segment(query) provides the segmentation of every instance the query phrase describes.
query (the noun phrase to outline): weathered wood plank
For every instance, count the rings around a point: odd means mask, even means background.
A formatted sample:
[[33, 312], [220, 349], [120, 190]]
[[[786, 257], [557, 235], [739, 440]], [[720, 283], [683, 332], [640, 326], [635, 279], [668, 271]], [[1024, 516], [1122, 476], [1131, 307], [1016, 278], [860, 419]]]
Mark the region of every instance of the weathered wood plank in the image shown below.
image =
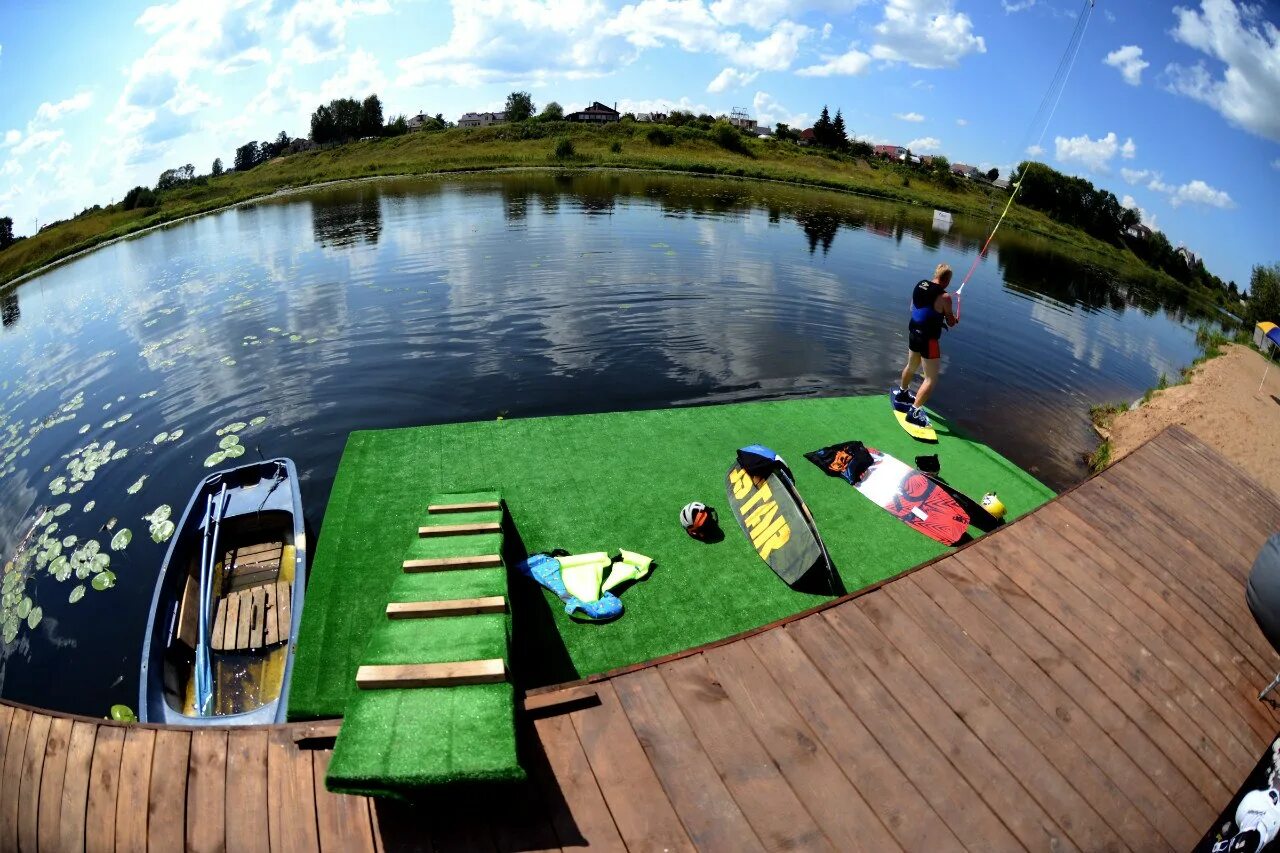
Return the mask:
[[570, 715], [566, 714], [536, 719], [533, 724], [546, 766], [535, 760], [531, 773], [540, 781], [542, 790], [553, 798], [551, 816], [558, 840], [565, 847], [585, 846], [615, 853], [626, 849], [594, 776], [591, 765], [583, 751]]
[[195, 853], [218, 853], [226, 849], [226, 831], [228, 820], [226, 806], [228, 785], [240, 786], [240, 779], [231, 780], [228, 776], [228, 732], [219, 730], [197, 729], [191, 735], [186, 794], [185, 842], [187, 849]]
[[147, 849], [153, 853], [160, 851], [172, 851], [179, 853], [185, 849], [186, 805], [192, 732], [184, 730], [170, 729], [156, 731], [147, 810]]
[[362, 665], [357, 669], [356, 683], [362, 689], [404, 688], [491, 683], [504, 682], [507, 678], [505, 663], [501, 658], [481, 660], [425, 664], [385, 665]]
[[292, 597], [293, 589], [291, 583], [280, 581], [277, 585], [277, 611], [276, 618], [278, 623], [279, 637], [280, 641], [288, 641], [292, 633]]
[[280, 588], [280, 583], [275, 583], [264, 588], [264, 624], [263, 643], [268, 646], [278, 642], [281, 636], [278, 619]]
[[660, 782], [695, 846], [699, 848], [742, 851], [765, 850], [709, 759], [656, 668], [648, 668], [611, 680], [628, 720], [646, 753]]
[[429, 505], [428, 514], [442, 514], [484, 511], [495, 511], [501, 508], [500, 502], [494, 501], [484, 501], [482, 502], [473, 502], [446, 504], [437, 504]]
[[312, 853], [319, 850], [312, 750], [299, 750], [287, 729], [277, 727], [270, 730], [267, 751], [267, 763], [269, 828], [270, 848], [273, 853]]
[[419, 536], [425, 538], [461, 535], [492, 533], [500, 533], [502, 528], [500, 522], [471, 522], [473, 523], [433, 525], [419, 526]]
[[52, 719], [47, 741], [44, 763], [40, 778], [40, 796], [38, 818], [38, 848], [50, 851], [60, 849], [60, 820], [64, 783], [73, 722], [64, 716]]
[[27, 737], [33, 715], [28, 709], [19, 708], [14, 711], [6, 742], [3, 767], [0, 771], [0, 850], [12, 850], [18, 847], [18, 819], [23, 766]]
[[436, 601], [400, 602], [387, 603], [386, 616], [392, 619], [423, 618], [500, 613], [506, 612], [506, 598], [501, 595], [485, 597]]
[[89, 789], [92, 779], [92, 762], [95, 754], [98, 724], [75, 720], [72, 727], [64, 775], [59, 814], [59, 843], [56, 849], [63, 851], [83, 851], [85, 847], [86, 825]]
[[120, 787], [120, 771], [126, 731], [124, 727], [103, 725], [99, 727], [94, 747], [88, 794], [88, 803], [85, 821], [84, 845], [87, 853], [111, 853], [115, 850], [117, 801]]
[[605, 683], [600, 686], [601, 705], [577, 711], [570, 714], [580, 742], [619, 831], [629, 848], [640, 850], [693, 850], [692, 845], [626, 717], [610, 684]]
[[224, 632], [220, 648], [226, 650], [238, 648], [237, 644], [239, 635], [241, 595], [231, 592], [223, 601], [222, 607], [226, 609]]
[[33, 715], [28, 731], [23, 760], [18, 815], [18, 847], [23, 850], [35, 850], [38, 846], [38, 823], [42, 773], [44, 768], [45, 754], [52, 719], [49, 715], [38, 713]]
[[264, 642], [266, 614], [266, 586], [260, 586], [252, 589], [250, 593], [252, 610], [249, 631], [249, 649], [260, 649]]
[[332, 754], [331, 750], [316, 750], [312, 752], [313, 772], [313, 788], [320, 850], [341, 853], [374, 853], [372, 820], [368, 798], [334, 794], [326, 789], [324, 780]]
[[238, 608], [236, 624], [236, 634], [235, 643], [231, 648], [242, 650], [250, 648], [251, 630], [254, 612], [252, 593], [246, 592], [237, 596], [238, 602]]
[[227, 749], [225, 811], [225, 834], [227, 851], [265, 849], [269, 838], [268, 811], [264, 806], [268, 797], [267, 765], [268, 733], [265, 729], [247, 728], [228, 732]]
[[411, 559], [403, 561], [402, 568], [404, 572], [423, 572], [457, 570], [477, 568], [492, 568], [502, 566], [501, 556], [496, 554], [471, 556]]
[[701, 745], [758, 838], [767, 849], [835, 850], [813, 816], [799, 798], [714, 675], [701, 654], [662, 664], [661, 675]]
[[119, 850], [146, 850], [152, 761], [154, 754], [157, 730], [131, 726], [125, 730], [125, 739], [121, 759], [119, 792], [117, 798], [115, 823], [116, 831], [115, 847]]

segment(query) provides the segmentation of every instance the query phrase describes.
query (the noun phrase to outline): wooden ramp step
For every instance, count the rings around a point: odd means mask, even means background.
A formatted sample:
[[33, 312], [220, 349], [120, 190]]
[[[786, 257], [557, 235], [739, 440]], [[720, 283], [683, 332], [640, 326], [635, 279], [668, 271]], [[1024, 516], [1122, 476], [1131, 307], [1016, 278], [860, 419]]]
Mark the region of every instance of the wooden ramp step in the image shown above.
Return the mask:
[[496, 568], [502, 565], [501, 555], [496, 554], [485, 555], [415, 559], [408, 559], [403, 562], [402, 567], [405, 572], [421, 572], [444, 571], [459, 569], [488, 568]]
[[357, 670], [356, 684], [362, 689], [408, 688], [497, 683], [507, 681], [505, 662], [500, 658], [482, 660], [421, 664], [363, 665]]
[[506, 598], [500, 595], [494, 596], [434, 601], [404, 602], [393, 602], [388, 604], [386, 610], [387, 617], [393, 619], [424, 618], [443, 616], [455, 616], [500, 613], [506, 612]]
[[429, 514], [442, 514], [487, 511], [496, 511], [500, 509], [500, 503], [496, 501], [481, 501], [479, 502], [467, 502], [429, 505], [428, 510]]
[[435, 537], [459, 535], [494, 533], [501, 533], [501, 526], [500, 522], [475, 522], [475, 523], [420, 526], [418, 531], [420, 537]]

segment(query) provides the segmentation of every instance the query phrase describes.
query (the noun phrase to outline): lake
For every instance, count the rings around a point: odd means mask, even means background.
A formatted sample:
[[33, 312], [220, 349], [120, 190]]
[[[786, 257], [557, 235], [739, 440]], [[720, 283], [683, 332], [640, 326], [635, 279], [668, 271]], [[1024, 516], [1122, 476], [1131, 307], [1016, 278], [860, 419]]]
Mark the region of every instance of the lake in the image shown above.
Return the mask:
[[[0, 551], [21, 557], [2, 587], [0, 695], [18, 701], [102, 717], [115, 702], [136, 706], [139, 648], [163, 545], [163, 506], [180, 515], [196, 483], [236, 444], [242, 460], [289, 455], [299, 465], [308, 525], [317, 534], [347, 434], [358, 429], [793, 397], [885, 393], [904, 363], [909, 290], [944, 261], [962, 278], [992, 223], [957, 215], [946, 232], [934, 228], [932, 211], [785, 185], [625, 172], [531, 172], [359, 182], [281, 197], [182, 222], [100, 249], [7, 291], [0, 299]], [[1051, 240], [1003, 232], [965, 290], [961, 325], [943, 336], [944, 374], [931, 406], [1057, 490], [1087, 474], [1081, 459], [1096, 443], [1086, 412], [1094, 402], [1132, 399], [1194, 359], [1197, 312], [1180, 297], [1109, 279], [1059, 252]], [[832, 440], [858, 437], [839, 427]]]

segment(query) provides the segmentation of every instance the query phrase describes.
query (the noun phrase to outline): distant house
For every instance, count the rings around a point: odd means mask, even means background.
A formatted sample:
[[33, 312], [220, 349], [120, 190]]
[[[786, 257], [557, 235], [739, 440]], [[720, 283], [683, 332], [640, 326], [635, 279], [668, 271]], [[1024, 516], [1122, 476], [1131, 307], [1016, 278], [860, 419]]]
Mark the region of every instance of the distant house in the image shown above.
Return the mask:
[[993, 180], [992, 185], [998, 189], [1006, 190], [1010, 187], [1010, 182], [1006, 179], [998, 179], [994, 181]]
[[668, 114], [659, 112], [653, 112], [651, 113], [636, 113], [636, 119], [639, 122], [654, 123], [665, 123], [668, 118]]
[[620, 121], [620, 113], [615, 109], [596, 101], [586, 108], [577, 112], [571, 113], [565, 116], [566, 120], [577, 122], [600, 124]]
[[406, 123], [410, 131], [419, 130], [426, 124], [434, 118], [424, 113], [420, 113], [408, 119]]
[[1146, 240], [1150, 239], [1153, 233], [1152, 229], [1143, 224], [1139, 223], [1125, 230], [1129, 236], [1139, 239]]
[[893, 145], [876, 145], [874, 148], [874, 155], [886, 159], [902, 161], [906, 161], [908, 157], [909, 153], [907, 149], [901, 146]]
[[800, 144], [805, 145], [812, 144], [815, 140], [815, 135], [812, 128], [807, 128], [800, 131], [800, 138], [799, 140]]
[[980, 179], [981, 174], [977, 168], [966, 164], [958, 163], [951, 165], [951, 173], [974, 180]]
[[[741, 129], [754, 133], [757, 128], [757, 124], [756, 120], [750, 117], [744, 109], [734, 108], [726, 120], [732, 125]], [[726, 118], [722, 115], [721, 118]]]
[[463, 114], [458, 121], [458, 126], [471, 128], [478, 127], [485, 127], [506, 121], [506, 116], [505, 112], [487, 112], [479, 113], [469, 112]]
[[1175, 255], [1181, 257], [1188, 267], [1195, 267], [1198, 261], [1198, 259], [1195, 253], [1185, 247], [1180, 247], [1175, 250]]
[[919, 161], [922, 166], [928, 167], [932, 167], [933, 163], [936, 158], [932, 155], [922, 155], [919, 157]]

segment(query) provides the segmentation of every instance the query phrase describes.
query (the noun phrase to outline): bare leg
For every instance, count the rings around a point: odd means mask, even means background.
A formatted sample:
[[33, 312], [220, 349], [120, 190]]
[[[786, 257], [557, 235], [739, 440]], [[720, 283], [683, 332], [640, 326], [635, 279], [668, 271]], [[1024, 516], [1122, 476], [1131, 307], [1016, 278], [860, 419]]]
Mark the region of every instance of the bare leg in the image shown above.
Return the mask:
[[901, 374], [899, 388], [906, 389], [909, 385], [920, 365], [921, 361], [921, 357], [919, 353], [909, 352], [909, 356], [908, 361]]
[[930, 396], [937, 378], [940, 372], [940, 358], [938, 359], [922, 359], [924, 373], [925, 377], [916, 395], [916, 406], [922, 408]]

